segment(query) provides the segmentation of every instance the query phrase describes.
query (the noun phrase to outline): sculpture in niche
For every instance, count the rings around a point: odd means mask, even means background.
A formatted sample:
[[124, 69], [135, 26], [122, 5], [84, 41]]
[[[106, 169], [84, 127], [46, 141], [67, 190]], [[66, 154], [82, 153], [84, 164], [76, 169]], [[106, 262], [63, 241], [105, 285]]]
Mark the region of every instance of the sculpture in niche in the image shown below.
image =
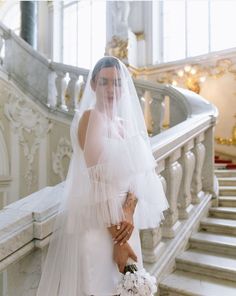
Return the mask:
[[128, 20], [130, 9], [130, 3], [127, 1], [114, 1], [112, 4], [112, 10], [113, 30], [113, 35], [116, 36], [127, 36], [128, 26]]
[[55, 174], [59, 175], [61, 181], [64, 181], [66, 176], [64, 172], [65, 172], [65, 168], [63, 168], [63, 164], [62, 161], [64, 157], [68, 157], [70, 160], [72, 153], [72, 149], [71, 144], [69, 140], [65, 138], [60, 138], [57, 148], [56, 152], [54, 152], [52, 156], [53, 162], [53, 170]]
[[113, 23], [112, 30], [112, 34], [113, 36], [111, 40], [107, 43], [106, 50], [106, 55], [111, 55], [116, 57], [120, 59], [124, 62], [126, 62], [128, 57], [128, 28], [129, 30], [128, 20], [130, 9], [130, 3], [127, 1], [115, 1], [111, 3], [112, 25]]
[[[41, 139], [42, 140], [52, 128], [52, 123], [46, 118], [37, 111], [25, 100], [17, 96], [17, 94], [10, 92], [8, 95], [8, 103], [5, 104], [4, 109], [5, 114], [9, 121], [11, 122], [14, 132], [18, 134], [19, 139], [19, 143], [23, 146], [24, 155], [27, 161], [27, 168], [25, 174], [25, 178], [27, 186], [28, 193], [30, 193], [32, 186], [36, 181], [36, 176], [35, 172], [33, 168], [34, 159], [39, 147]], [[33, 141], [29, 141], [29, 135], [31, 135]]]

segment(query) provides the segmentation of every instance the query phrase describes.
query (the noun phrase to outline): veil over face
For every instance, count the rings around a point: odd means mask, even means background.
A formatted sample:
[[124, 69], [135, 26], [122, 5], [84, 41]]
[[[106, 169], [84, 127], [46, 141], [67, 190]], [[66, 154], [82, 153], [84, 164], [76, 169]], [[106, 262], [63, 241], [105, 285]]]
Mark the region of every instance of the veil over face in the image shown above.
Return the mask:
[[157, 227], [163, 217], [162, 213], [168, 206], [161, 183], [155, 172], [156, 163], [153, 157], [140, 104], [132, 79], [125, 65], [113, 57], [105, 57], [98, 61], [88, 76], [87, 82], [79, 108], [75, 113], [71, 126], [71, 139], [73, 151], [68, 173], [64, 188], [62, 201], [58, 213], [37, 296], [74, 296], [83, 295], [81, 279], [77, 274], [83, 274], [81, 259], [83, 255], [81, 239], [86, 232], [92, 229], [104, 228], [120, 223], [124, 218], [122, 206], [125, 197], [129, 191], [133, 192], [139, 200], [135, 212], [134, 223], [137, 228], [141, 229]]

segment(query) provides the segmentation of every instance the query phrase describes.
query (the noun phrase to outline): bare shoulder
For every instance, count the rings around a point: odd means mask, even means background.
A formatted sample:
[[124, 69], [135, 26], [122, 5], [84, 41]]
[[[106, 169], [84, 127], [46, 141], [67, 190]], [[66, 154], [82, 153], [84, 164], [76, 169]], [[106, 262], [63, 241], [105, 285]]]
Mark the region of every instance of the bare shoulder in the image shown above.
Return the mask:
[[85, 139], [87, 129], [90, 115], [91, 114], [91, 110], [88, 110], [84, 112], [79, 122], [78, 131], [78, 138], [79, 144], [82, 149], [84, 149]]
[[79, 122], [78, 131], [78, 136], [79, 144], [82, 149], [84, 149], [86, 135], [89, 121], [96, 126], [97, 129], [99, 126], [99, 122], [101, 122], [101, 116], [100, 116], [98, 111], [94, 110], [88, 110], [84, 112]]

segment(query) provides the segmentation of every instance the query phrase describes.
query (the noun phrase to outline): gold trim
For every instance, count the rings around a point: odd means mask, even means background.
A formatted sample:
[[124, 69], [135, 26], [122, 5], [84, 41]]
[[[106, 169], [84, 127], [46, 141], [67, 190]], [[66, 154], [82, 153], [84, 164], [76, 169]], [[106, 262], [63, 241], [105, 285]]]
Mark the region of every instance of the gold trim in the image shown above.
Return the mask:
[[138, 41], [145, 40], [145, 35], [143, 31], [138, 32], [134, 33], [136, 37], [137, 42]]
[[118, 36], [113, 36], [111, 41], [107, 43], [105, 54], [110, 56], [114, 56], [122, 60], [123, 59], [127, 59], [128, 57], [128, 39], [123, 39]]
[[[217, 144], [224, 145], [229, 145], [227, 146], [235, 145], [236, 147], [236, 122], [232, 129], [232, 137], [230, 138], [215, 137], [215, 140]], [[236, 114], [234, 116], [236, 119]]]
[[[209, 64], [207, 60], [196, 62], [192, 62], [187, 60], [184, 62], [182, 61], [178, 62], [177, 60], [174, 64], [172, 63], [161, 64], [149, 67], [143, 67], [137, 68], [133, 66], [131, 66], [133, 73], [134, 71], [136, 75], [151, 75], [167, 73], [173, 73], [178, 71], [182, 69], [187, 65], [191, 65], [191, 67], [195, 67], [205, 72], [210, 76], [215, 78], [219, 78], [223, 76], [226, 72], [227, 71], [234, 74], [236, 78], [236, 64], [233, 63], [231, 59], [225, 58], [222, 59], [219, 59], [210, 65]], [[205, 62], [206, 66], [202, 66]]]

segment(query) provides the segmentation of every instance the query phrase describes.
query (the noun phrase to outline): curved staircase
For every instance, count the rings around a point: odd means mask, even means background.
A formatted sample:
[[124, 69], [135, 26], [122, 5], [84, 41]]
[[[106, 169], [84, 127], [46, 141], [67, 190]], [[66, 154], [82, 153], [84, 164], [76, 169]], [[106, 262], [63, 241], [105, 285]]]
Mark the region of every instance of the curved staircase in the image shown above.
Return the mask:
[[159, 295], [162, 296], [181, 296], [185, 295], [198, 296], [236, 296], [236, 170], [215, 169], [219, 184], [219, 197], [217, 206], [209, 209], [208, 217], [201, 219], [198, 232], [193, 234], [190, 238], [187, 251], [186, 250], [176, 258], [175, 271], [161, 281]]

